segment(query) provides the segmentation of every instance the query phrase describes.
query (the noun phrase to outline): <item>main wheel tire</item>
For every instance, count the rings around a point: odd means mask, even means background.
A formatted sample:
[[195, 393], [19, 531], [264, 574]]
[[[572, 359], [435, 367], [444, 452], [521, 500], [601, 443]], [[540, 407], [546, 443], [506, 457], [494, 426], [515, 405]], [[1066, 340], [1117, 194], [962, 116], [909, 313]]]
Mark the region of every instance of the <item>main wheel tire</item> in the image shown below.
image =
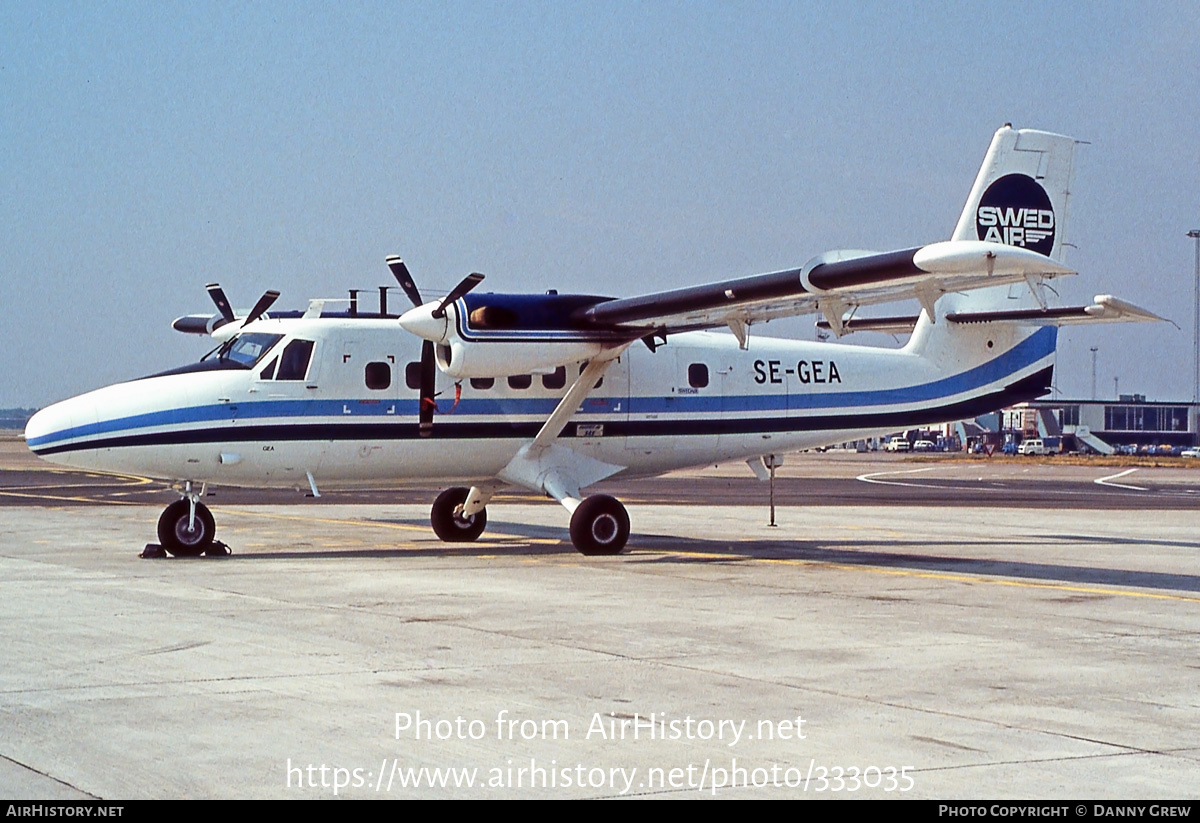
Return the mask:
[[462, 487], [454, 487], [444, 491], [436, 498], [431, 510], [431, 522], [434, 533], [444, 542], [473, 542], [484, 532], [487, 523], [486, 509], [480, 511], [473, 516], [465, 518], [455, 512], [465, 503], [470, 489]]
[[201, 555], [211, 547], [215, 534], [215, 520], [207, 507], [197, 502], [195, 508], [194, 526], [189, 530], [189, 501], [179, 500], [166, 507], [158, 522], [157, 532], [160, 543], [167, 552], [176, 557], [191, 557]]
[[607, 495], [594, 495], [583, 500], [572, 515], [570, 523], [570, 533], [573, 545], [581, 553], [588, 556], [611, 555], [619, 554], [625, 546], [630, 533], [630, 519], [624, 506], [617, 499]]

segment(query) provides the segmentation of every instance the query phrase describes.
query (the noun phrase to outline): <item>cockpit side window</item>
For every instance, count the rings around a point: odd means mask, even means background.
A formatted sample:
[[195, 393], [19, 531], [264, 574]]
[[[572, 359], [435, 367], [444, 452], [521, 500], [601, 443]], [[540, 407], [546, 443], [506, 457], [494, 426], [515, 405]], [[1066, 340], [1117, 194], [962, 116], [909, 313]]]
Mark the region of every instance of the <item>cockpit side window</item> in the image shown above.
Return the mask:
[[278, 358], [273, 358], [267, 367], [260, 372], [259, 378], [263, 380], [269, 380], [273, 379], [276, 367], [278, 362]]
[[247, 368], [251, 368], [281, 339], [281, 335], [257, 333], [239, 335], [220, 347], [218, 356], [220, 361], [233, 361]]
[[296, 339], [288, 343], [281, 356], [278, 370], [275, 379], [280, 381], [287, 380], [303, 380], [307, 373], [315, 342], [301, 339]]

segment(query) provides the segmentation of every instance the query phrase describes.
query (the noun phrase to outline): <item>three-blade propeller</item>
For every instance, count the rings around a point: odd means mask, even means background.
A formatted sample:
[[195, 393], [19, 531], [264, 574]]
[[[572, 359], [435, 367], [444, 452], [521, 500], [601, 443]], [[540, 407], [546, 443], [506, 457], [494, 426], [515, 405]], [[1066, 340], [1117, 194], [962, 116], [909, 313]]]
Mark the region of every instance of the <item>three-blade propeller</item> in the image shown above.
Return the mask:
[[[420, 366], [420, 376], [419, 435], [426, 437], [432, 434], [434, 413], [436, 409], [435, 391], [436, 369], [434, 341], [444, 337], [446, 308], [475, 288], [485, 278], [482, 274], [472, 273], [459, 282], [436, 306], [424, 303], [407, 266], [399, 256], [389, 256], [385, 262], [414, 307], [401, 318], [401, 326], [423, 338]], [[429, 319], [442, 322], [430, 324]]]
[[[425, 304], [406, 265], [400, 257], [393, 255], [386, 258], [386, 263], [402, 289], [415, 308], [421, 308]], [[471, 273], [461, 281], [444, 297], [439, 301], [437, 306], [431, 309], [429, 313], [431, 317], [438, 319], [445, 317], [447, 307], [474, 289], [486, 277], [479, 273]]]
[[[447, 308], [483, 282], [484, 274], [470, 273], [439, 301], [423, 302], [419, 290], [406, 265], [399, 256], [389, 256], [385, 261], [403, 291], [413, 305], [413, 309], [406, 313], [401, 321], [402, 326], [423, 338], [419, 375], [420, 385], [419, 426], [421, 436], [431, 436], [433, 427], [433, 416], [436, 410], [435, 390], [436, 380], [435, 342], [444, 339]], [[221, 317], [221, 322], [209, 324], [209, 328], [232, 324], [239, 320], [222, 288], [216, 283], [209, 283], [206, 288]], [[236, 327], [240, 330], [262, 317], [280, 296], [277, 290], [267, 290]]]
[[[220, 323], [212, 323], [213, 330], [222, 326], [233, 323], [238, 319], [223, 289], [216, 283], [210, 283], [205, 286], [222, 319]], [[242, 320], [238, 328], [244, 328], [265, 314], [280, 296], [280, 292], [276, 290], [268, 290], [259, 299], [251, 310]]]

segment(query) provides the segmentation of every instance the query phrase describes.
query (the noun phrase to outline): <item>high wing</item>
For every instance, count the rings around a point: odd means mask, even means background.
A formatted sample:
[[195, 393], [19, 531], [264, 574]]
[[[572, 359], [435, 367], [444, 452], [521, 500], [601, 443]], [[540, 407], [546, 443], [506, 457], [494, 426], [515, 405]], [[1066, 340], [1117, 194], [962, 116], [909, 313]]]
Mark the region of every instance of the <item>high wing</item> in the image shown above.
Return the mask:
[[[838, 335], [865, 328], [895, 333], [911, 331], [918, 318], [892, 317], [877, 321], [852, 316], [862, 306], [916, 298], [931, 323], [1014, 322], [1030, 325], [1064, 325], [1068, 323], [1160, 320], [1156, 315], [1106, 295], [1089, 306], [1050, 308], [1042, 297], [1043, 280], [1076, 273], [1062, 263], [1031, 249], [982, 240], [956, 239], [888, 253], [843, 251], [824, 254], [799, 268], [627, 298], [611, 298], [589, 295], [521, 295], [474, 292], [417, 306], [400, 317], [400, 326], [434, 344], [437, 366], [452, 377], [484, 377], [538, 371], [617, 354], [632, 342], [642, 338], [653, 350], [666, 335], [727, 325], [744, 349], [749, 345], [748, 326], [781, 317], [819, 313]], [[938, 304], [943, 294], [959, 298], [973, 292], [1007, 293], [1005, 287], [1019, 284], [1027, 298], [1010, 303], [987, 312], [954, 310], [961, 300]]]
[[1073, 270], [1033, 250], [977, 240], [954, 240], [893, 252], [836, 251], [821, 255], [800, 268], [722, 281], [705, 285], [604, 302], [576, 312], [576, 320], [597, 329], [627, 330], [633, 333], [667, 333], [729, 325], [732, 329], [777, 318], [821, 312], [834, 330], [842, 333], [844, 312], [861, 306], [917, 298], [933, 317], [932, 305], [943, 293], [958, 292], [1073, 274]]

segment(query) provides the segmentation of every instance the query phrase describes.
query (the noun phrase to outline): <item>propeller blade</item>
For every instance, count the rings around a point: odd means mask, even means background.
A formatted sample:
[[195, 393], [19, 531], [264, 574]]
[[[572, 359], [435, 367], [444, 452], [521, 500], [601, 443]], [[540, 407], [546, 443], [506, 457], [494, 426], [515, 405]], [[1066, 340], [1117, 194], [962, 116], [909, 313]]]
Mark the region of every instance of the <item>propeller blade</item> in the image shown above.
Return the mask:
[[280, 296], [280, 292], [273, 290], [268, 290], [260, 298], [242, 324], [243, 328], [258, 319]]
[[422, 306], [422, 300], [420, 294], [406, 265], [400, 257], [393, 255], [386, 258], [386, 263], [402, 289], [414, 306]]
[[230, 304], [222, 288], [216, 283], [211, 283], [206, 285], [206, 289], [221, 315], [226, 323], [231, 322], [236, 318]]
[[463, 279], [441, 302], [430, 315], [435, 318], [439, 318], [443, 317], [447, 306], [452, 304], [458, 299], [471, 291], [481, 282], [485, 279], [483, 274], [473, 273]]
[[434, 412], [436, 411], [435, 391], [436, 369], [434, 344], [427, 340], [422, 343], [422, 350], [420, 367], [419, 435], [426, 438], [432, 434]]

